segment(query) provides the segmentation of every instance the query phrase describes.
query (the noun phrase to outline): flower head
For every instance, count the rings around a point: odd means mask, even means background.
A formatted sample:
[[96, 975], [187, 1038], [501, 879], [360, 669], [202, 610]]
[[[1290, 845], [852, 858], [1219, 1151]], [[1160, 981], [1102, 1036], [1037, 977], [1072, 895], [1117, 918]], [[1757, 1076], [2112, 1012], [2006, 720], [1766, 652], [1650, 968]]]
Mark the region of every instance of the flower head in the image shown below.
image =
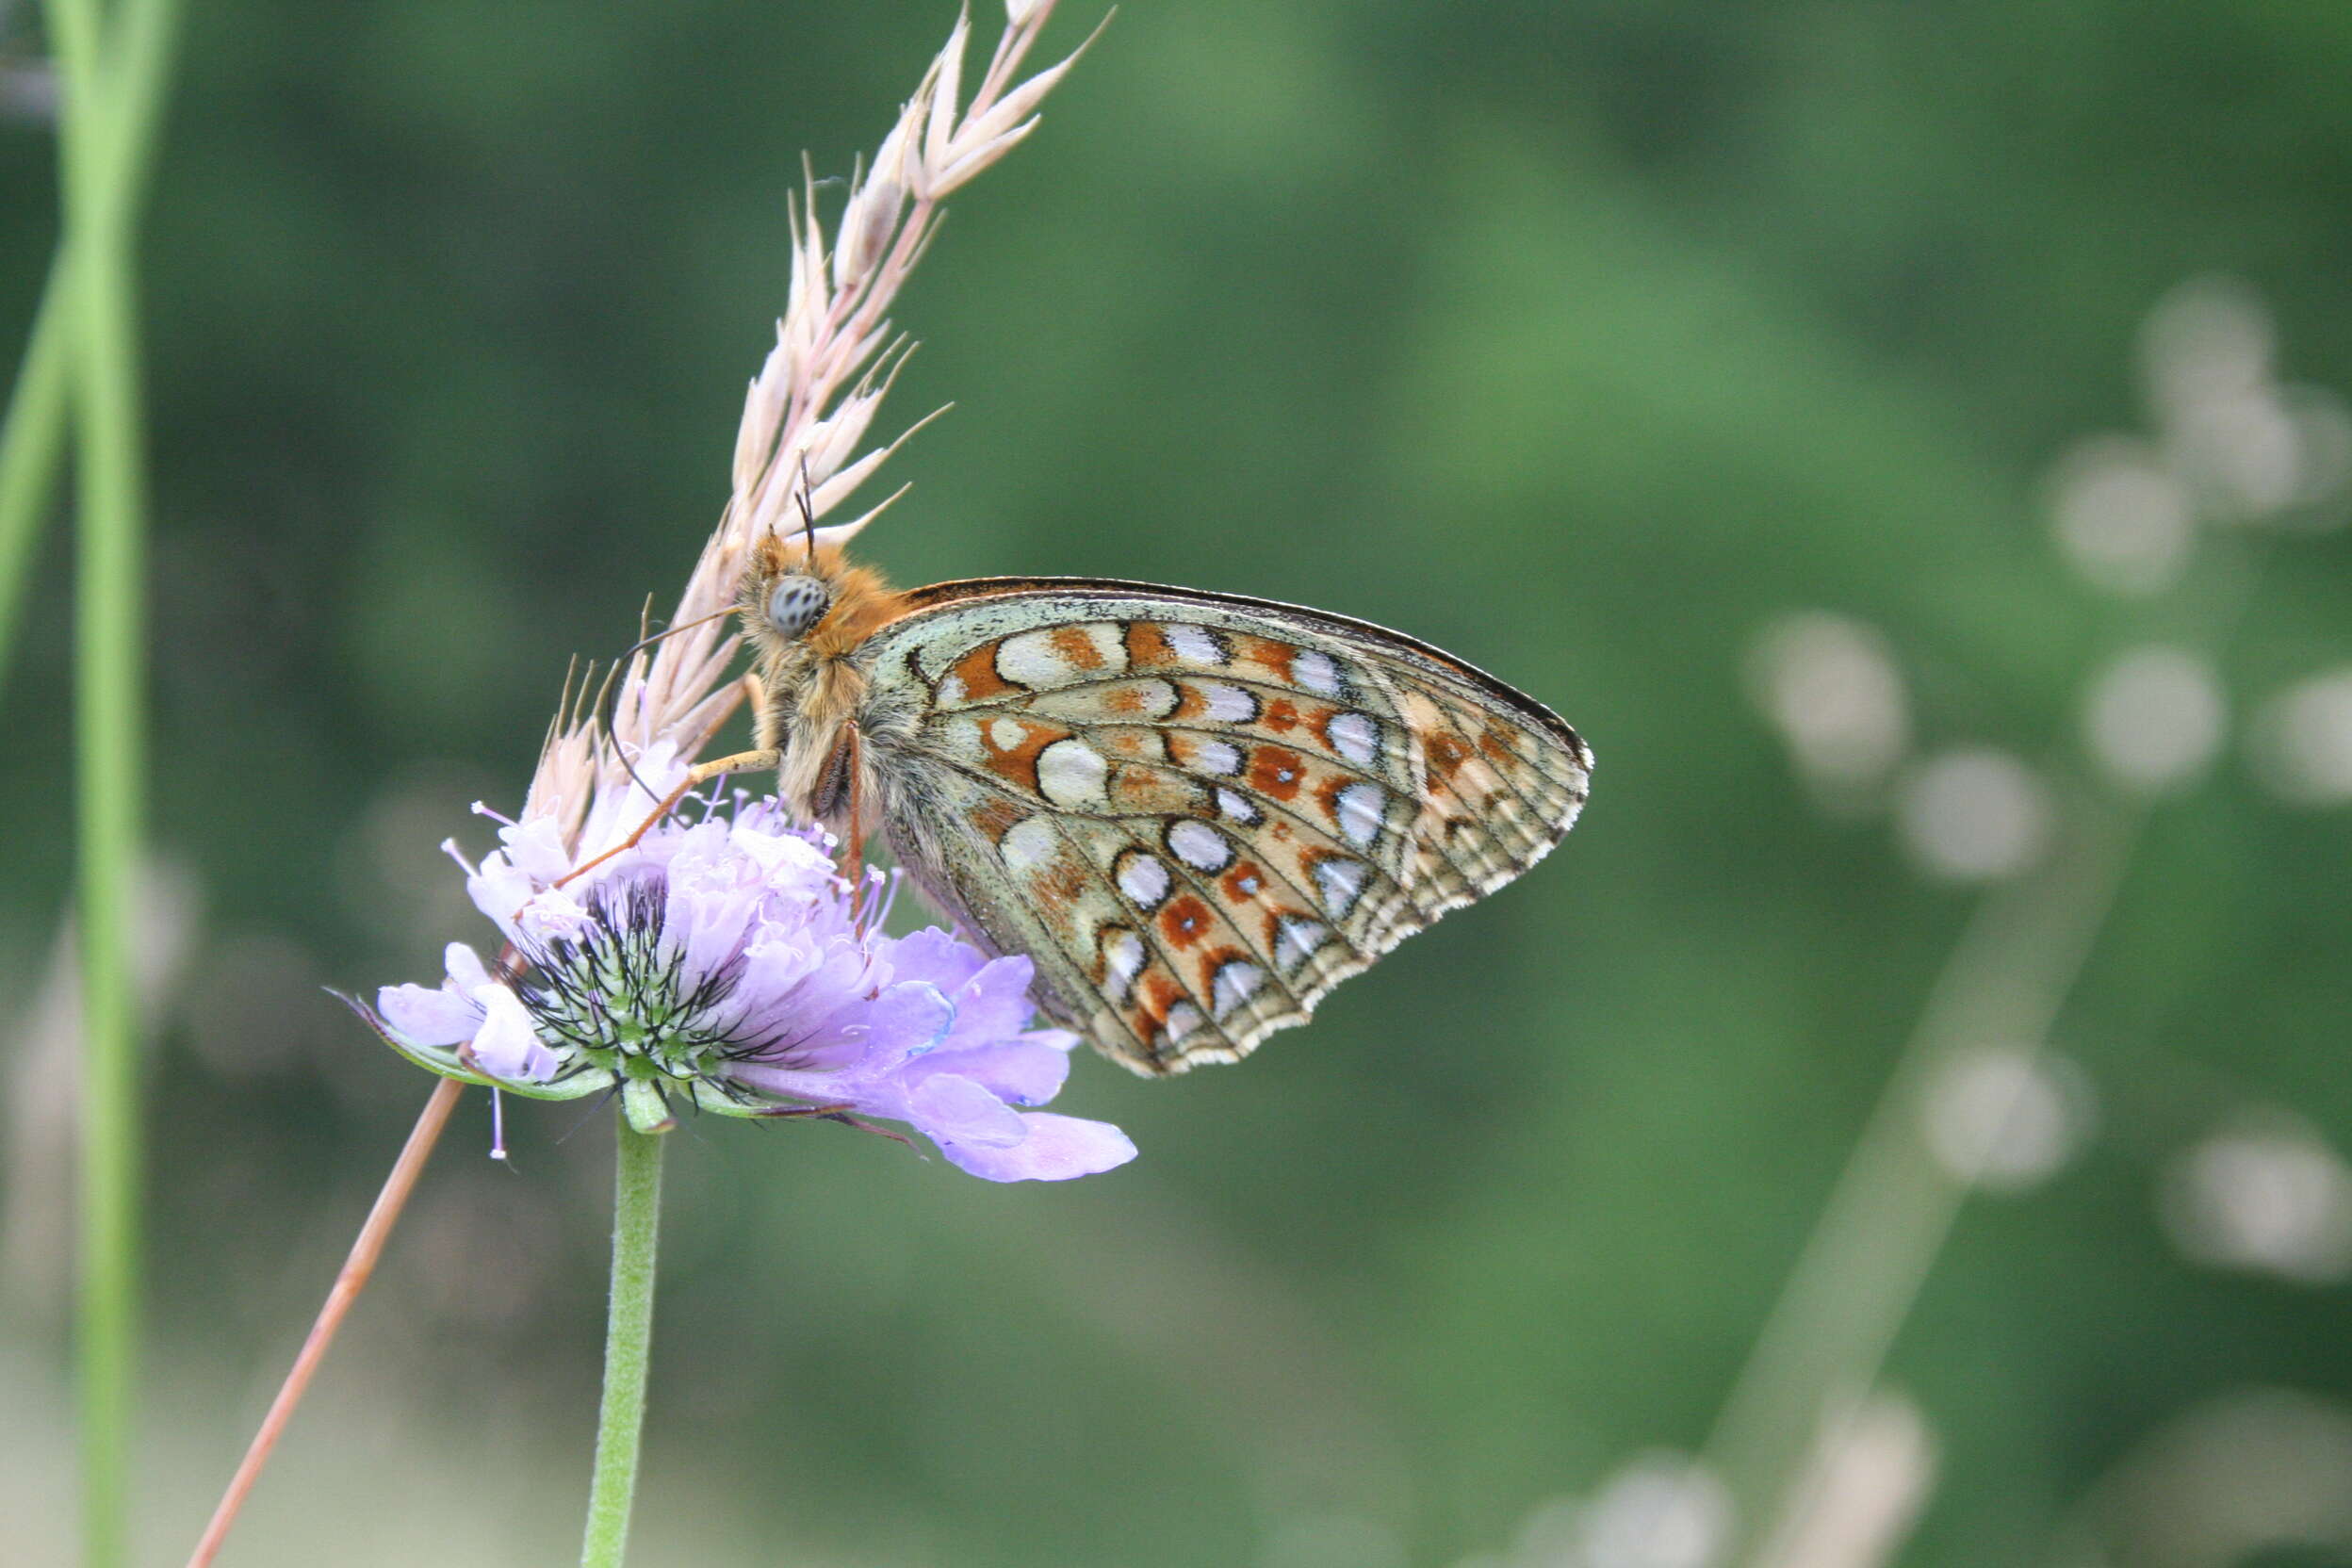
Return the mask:
[[[958, 1168], [990, 1180], [1059, 1179], [1102, 1171], [1134, 1157], [1133, 1144], [1112, 1125], [1032, 1111], [1061, 1088], [1075, 1036], [1033, 1028], [1026, 957], [989, 958], [938, 928], [896, 939], [879, 935], [812, 831], [792, 827], [773, 802], [756, 802], [687, 825], [663, 825], [580, 881], [559, 886], [572, 860], [547, 818], [503, 827], [504, 845], [467, 872], [469, 893], [506, 936], [507, 953], [494, 969], [464, 943], [449, 947], [442, 985], [385, 987], [368, 1016], [392, 1045], [431, 1070], [543, 1099], [615, 1092], [641, 1132], [668, 1126], [673, 1103], [740, 1117], [875, 1118], [909, 1123]], [[869, 872], [866, 892], [879, 895], [885, 879]]]

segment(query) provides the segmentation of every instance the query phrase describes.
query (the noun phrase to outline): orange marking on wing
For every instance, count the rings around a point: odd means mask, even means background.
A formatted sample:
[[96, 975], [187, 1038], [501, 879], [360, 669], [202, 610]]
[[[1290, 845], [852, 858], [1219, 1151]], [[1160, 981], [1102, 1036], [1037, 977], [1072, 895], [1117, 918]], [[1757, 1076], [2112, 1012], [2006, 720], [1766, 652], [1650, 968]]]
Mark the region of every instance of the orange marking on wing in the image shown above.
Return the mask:
[[1121, 811], [1158, 814], [1188, 813], [1201, 809], [1203, 788], [1179, 773], [1148, 762], [1121, 765], [1111, 773], [1106, 792], [1113, 806]]
[[1169, 1010], [1178, 1003], [1189, 1000], [1187, 993], [1172, 974], [1163, 968], [1155, 966], [1141, 975], [1141, 987], [1144, 1002], [1142, 1012], [1153, 1026], [1163, 1026]]
[[1176, 720], [1190, 721], [1200, 719], [1207, 711], [1207, 702], [1198, 686], [1190, 682], [1178, 682], [1179, 703], [1170, 717]]
[[976, 646], [956, 662], [951, 673], [961, 678], [967, 700], [988, 700], [1021, 690], [1000, 677], [996, 666], [997, 642], [988, 642]]
[[1136, 667], [1179, 664], [1181, 661], [1158, 624], [1145, 621], [1129, 622], [1126, 630], [1126, 645], [1130, 664]]
[[1433, 781], [1442, 783], [1449, 779], [1470, 758], [1470, 749], [1460, 738], [1448, 731], [1432, 735], [1425, 733], [1422, 737], [1429, 773]]
[[1263, 923], [1264, 939], [1267, 952], [1280, 952], [1282, 937], [1282, 926], [1286, 920], [1313, 920], [1316, 918], [1304, 910], [1294, 907], [1270, 907], [1265, 912]]
[[1240, 645], [1237, 650], [1238, 660], [1257, 664], [1272, 673], [1276, 684], [1288, 685], [1293, 684], [1292, 662], [1298, 650], [1289, 645], [1258, 637], [1243, 637], [1236, 640]]
[[1090, 876], [1084, 868], [1066, 861], [1056, 861], [1051, 871], [1037, 880], [1037, 887], [1064, 907], [1079, 900], [1090, 887]]
[[1089, 976], [1092, 982], [1099, 987], [1109, 985], [1111, 976], [1109, 946], [1111, 939], [1126, 928], [1114, 925], [1104, 925], [1096, 930], [1096, 948], [1089, 969]]
[[1318, 786], [1315, 792], [1316, 799], [1326, 814], [1334, 823], [1338, 823], [1340, 816], [1339, 796], [1353, 781], [1345, 775], [1334, 774], [1325, 778]]
[[969, 813], [969, 821], [992, 841], [999, 841], [1006, 830], [1029, 814], [1014, 802], [999, 796], [991, 796]]
[[1225, 874], [1220, 883], [1221, 889], [1227, 898], [1237, 904], [1250, 903], [1266, 884], [1266, 873], [1255, 863], [1245, 859]]
[[1054, 629], [1049, 638], [1050, 645], [1055, 652], [1076, 668], [1089, 670], [1102, 668], [1106, 662], [1101, 649], [1083, 627], [1064, 626]]
[[1260, 792], [1281, 801], [1290, 801], [1298, 793], [1304, 775], [1303, 760], [1299, 754], [1271, 745], [1255, 747], [1250, 754], [1248, 775], [1249, 783]]
[[1200, 899], [1188, 894], [1174, 900], [1158, 916], [1163, 934], [1171, 946], [1181, 949], [1189, 948], [1200, 940], [1211, 924], [1211, 912]]
[[1198, 961], [1201, 994], [1212, 997], [1215, 993], [1215, 981], [1217, 973], [1226, 963], [1237, 960], [1254, 960], [1254, 956], [1239, 948], [1228, 945], [1210, 950], [1201, 955]]
[[[989, 769], [1031, 793], [1041, 793], [1037, 775], [1037, 756], [1046, 746], [1071, 734], [1068, 729], [1029, 719], [997, 718], [981, 725], [985, 763]], [[1008, 725], [1020, 727], [1021, 739], [1010, 747], [999, 743], [1000, 727]]]
[[1150, 716], [1146, 696], [1150, 688], [1140, 683], [1130, 683], [1115, 687], [1102, 694], [1102, 707], [1112, 714]]
[[1478, 743], [1478, 750], [1491, 760], [1500, 765], [1512, 765], [1519, 761], [1509, 742], [1518, 739], [1518, 732], [1499, 723], [1495, 723], [1481, 733]]
[[1265, 727], [1278, 733], [1285, 733], [1299, 726], [1300, 718], [1297, 706], [1287, 698], [1277, 698], [1266, 705], [1258, 722]]

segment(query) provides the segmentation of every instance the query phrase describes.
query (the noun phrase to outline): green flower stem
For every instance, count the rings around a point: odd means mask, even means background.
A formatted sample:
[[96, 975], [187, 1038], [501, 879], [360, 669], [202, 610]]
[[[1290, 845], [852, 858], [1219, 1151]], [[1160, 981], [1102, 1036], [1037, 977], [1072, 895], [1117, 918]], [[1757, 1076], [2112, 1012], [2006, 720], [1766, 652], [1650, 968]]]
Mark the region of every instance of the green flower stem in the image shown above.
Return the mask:
[[[56, 486], [65, 437], [76, 313], [71, 295], [76, 266], [69, 245], [58, 248], [0, 432], [0, 689], [4, 689], [13, 655], [15, 632], [41, 525]], [[149, 183], [180, 13], [179, 0], [128, 0], [106, 57], [101, 94], [92, 110], [110, 129], [97, 153], [113, 222], [129, 231]]]
[[62, 89], [58, 127], [65, 241], [42, 315], [66, 346], [49, 351], [37, 328], [30, 425], [4, 445], [31, 472], [10, 471], [8, 499], [40, 502], [42, 423], [53, 444], [62, 419], [41, 406], [54, 385], [70, 381], [78, 433], [76, 475], [80, 544], [76, 594], [76, 771], [78, 891], [83, 1020], [79, 1282], [76, 1339], [85, 1568], [116, 1568], [127, 1556], [129, 1459], [138, 1326], [138, 1249], [140, 1186], [138, 1024], [133, 1004], [130, 921], [139, 858], [145, 753], [143, 686], [144, 434], [141, 418], [130, 174], [144, 172], [139, 146], [152, 136], [175, 12], [172, 0], [146, 0], [125, 14], [122, 57], [108, 69], [99, 58], [101, 21], [95, 0], [48, 0], [47, 22]]
[[54, 489], [64, 437], [71, 368], [67, 330], [72, 323], [71, 256], [61, 248], [55, 261], [9, 401], [5, 427], [0, 427], [0, 689], [4, 689], [14, 645], [15, 623], [24, 599], [39, 528]]
[[663, 1135], [636, 1132], [624, 1112], [616, 1118], [618, 1143], [615, 1191], [615, 1213], [605, 1370], [593, 1482], [581, 1560], [583, 1568], [618, 1568], [623, 1560], [638, 1466], [645, 1396], [653, 1308]]

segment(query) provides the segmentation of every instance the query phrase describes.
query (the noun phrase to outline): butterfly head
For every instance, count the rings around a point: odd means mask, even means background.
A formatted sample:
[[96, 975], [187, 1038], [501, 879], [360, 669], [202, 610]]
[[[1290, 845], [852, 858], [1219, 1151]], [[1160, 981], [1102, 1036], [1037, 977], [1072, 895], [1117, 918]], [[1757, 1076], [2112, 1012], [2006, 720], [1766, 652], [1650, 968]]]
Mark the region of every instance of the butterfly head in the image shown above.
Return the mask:
[[762, 611], [774, 634], [789, 640], [800, 639], [814, 628], [831, 608], [832, 592], [824, 580], [804, 572], [792, 572], [778, 578], [768, 592]]
[[818, 547], [812, 554], [801, 539], [769, 537], [760, 542], [738, 587], [736, 610], [753, 645], [774, 657], [805, 650], [823, 656], [843, 652], [893, 614], [891, 605], [896, 597], [871, 570], [847, 564], [838, 547]]

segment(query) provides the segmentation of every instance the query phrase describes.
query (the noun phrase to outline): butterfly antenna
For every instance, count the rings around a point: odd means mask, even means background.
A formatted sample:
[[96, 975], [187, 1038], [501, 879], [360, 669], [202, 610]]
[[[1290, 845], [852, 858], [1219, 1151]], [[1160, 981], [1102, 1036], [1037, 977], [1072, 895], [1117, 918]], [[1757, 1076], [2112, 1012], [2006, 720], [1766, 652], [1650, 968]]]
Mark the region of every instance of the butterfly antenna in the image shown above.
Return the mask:
[[813, 572], [816, 562], [816, 549], [812, 490], [808, 466], [807, 454], [803, 452], [800, 459], [801, 482], [796, 498], [804, 521], [804, 539], [808, 567]]
[[638, 778], [614, 733], [617, 723], [617, 689], [622, 673], [639, 650], [647, 645], [652, 636], [650, 629], [652, 596], [648, 595], [640, 607], [640, 640], [629, 650], [610, 663], [604, 681], [597, 689], [595, 700], [588, 711], [593, 715], [596, 728], [642, 788], [644, 782]]
[[[659, 796], [637, 773], [629, 755], [617, 738], [617, 696], [623, 674], [636, 655], [671, 635], [695, 629], [733, 613], [731, 607], [659, 631], [645, 634], [608, 666], [608, 671], [593, 706], [598, 727], [633, 780], [647, 795]], [[641, 633], [646, 623], [645, 612], [641, 612]]]

